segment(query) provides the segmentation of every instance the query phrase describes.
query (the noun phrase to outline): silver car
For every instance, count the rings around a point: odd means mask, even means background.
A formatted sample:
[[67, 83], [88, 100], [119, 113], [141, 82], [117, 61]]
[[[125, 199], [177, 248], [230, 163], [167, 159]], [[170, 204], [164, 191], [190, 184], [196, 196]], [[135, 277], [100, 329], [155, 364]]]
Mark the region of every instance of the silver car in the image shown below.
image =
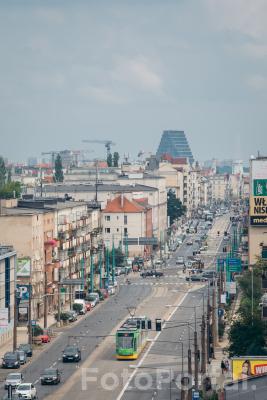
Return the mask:
[[13, 388], [15, 388], [22, 383], [24, 378], [23, 377], [22, 373], [9, 373], [5, 381], [5, 389], [8, 389], [9, 385], [10, 386]]
[[17, 353], [19, 354], [20, 364], [25, 364], [27, 361], [27, 356], [25, 351], [23, 350], [18, 350]]

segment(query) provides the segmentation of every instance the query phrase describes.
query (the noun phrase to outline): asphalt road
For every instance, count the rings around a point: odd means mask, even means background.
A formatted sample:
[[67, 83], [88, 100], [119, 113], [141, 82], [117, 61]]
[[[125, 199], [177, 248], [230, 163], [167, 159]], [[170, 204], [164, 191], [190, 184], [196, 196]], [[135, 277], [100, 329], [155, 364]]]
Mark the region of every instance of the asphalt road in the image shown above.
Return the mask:
[[[39, 381], [40, 375], [45, 368], [52, 367], [57, 367], [62, 373], [60, 385], [63, 385], [72, 375], [80, 365], [76, 363], [62, 363], [61, 359], [63, 349], [69, 342], [78, 344], [82, 352], [82, 360], [86, 359], [101, 342], [104, 338], [94, 337], [100, 335], [102, 336], [109, 335], [113, 328], [124, 318], [128, 315], [128, 311], [126, 307], [129, 305], [136, 306], [151, 293], [151, 287], [131, 287], [130, 285], [122, 287], [118, 293], [100, 305], [92, 312], [88, 313], [86, 317], [76, 324], [64, 329], [58, 338], [50, 344], [46, 345], [46, 349], [40, 353], [39, 357], [30, 362], [23, 371], [24, 378], [24, 382], [30, 382], [35, 384], [37, 389], [39, 399], [42, 399], [51, 394], [55, 391], [55, 387], [46, 385], [42, 386]], [[5, 391], [3, 387], [0, 390], [1, 397]]]

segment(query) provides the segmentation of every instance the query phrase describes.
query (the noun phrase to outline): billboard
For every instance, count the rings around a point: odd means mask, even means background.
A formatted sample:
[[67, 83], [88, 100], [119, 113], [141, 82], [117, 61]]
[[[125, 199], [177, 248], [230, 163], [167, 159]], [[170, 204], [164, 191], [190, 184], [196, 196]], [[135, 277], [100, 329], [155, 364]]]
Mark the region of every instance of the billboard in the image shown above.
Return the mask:
[[256, 159], [251, 161], [251, 178], [250, 201], [250, 226], [267, 226], [267, 160], [260, 159]]
[[263, 357], [245, 357], [233, 358], [232, 361], [232, 370], [233, 380], [242, 380], [247, 379], [250, 377], [265, 374], [267, 373], [267, 357], [261, 356]]
[[17, 261], [17, 277], [30, 277], [31, 267], [31, 259], [29, 258], [19, 258]]

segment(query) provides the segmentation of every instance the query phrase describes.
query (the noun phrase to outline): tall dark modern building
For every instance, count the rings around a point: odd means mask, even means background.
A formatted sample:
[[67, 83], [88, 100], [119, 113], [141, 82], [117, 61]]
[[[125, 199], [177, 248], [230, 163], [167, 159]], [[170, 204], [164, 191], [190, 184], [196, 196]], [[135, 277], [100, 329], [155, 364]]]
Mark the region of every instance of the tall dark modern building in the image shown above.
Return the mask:
[[163, 154], [168, 154], [174, 158], [188, 158], [191, 165], [194, 161], [194, 159], [184, 131], [167, 130], [163, 132], [159, 146], [157, 152], [157, 157], [160, 158]]

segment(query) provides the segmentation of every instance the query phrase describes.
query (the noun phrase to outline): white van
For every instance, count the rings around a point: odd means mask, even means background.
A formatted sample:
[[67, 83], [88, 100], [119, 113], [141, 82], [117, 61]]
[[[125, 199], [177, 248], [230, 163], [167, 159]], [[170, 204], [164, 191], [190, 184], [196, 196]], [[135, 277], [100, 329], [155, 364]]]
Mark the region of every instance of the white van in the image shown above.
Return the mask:
[[87, 310], [86, 305], [86, 303], [84, 299], [75, 299], [74, 302], [74, 304], [81, 304], [82, 306], [82, 310], [81, 308], [80, 314], [86, 314]]

